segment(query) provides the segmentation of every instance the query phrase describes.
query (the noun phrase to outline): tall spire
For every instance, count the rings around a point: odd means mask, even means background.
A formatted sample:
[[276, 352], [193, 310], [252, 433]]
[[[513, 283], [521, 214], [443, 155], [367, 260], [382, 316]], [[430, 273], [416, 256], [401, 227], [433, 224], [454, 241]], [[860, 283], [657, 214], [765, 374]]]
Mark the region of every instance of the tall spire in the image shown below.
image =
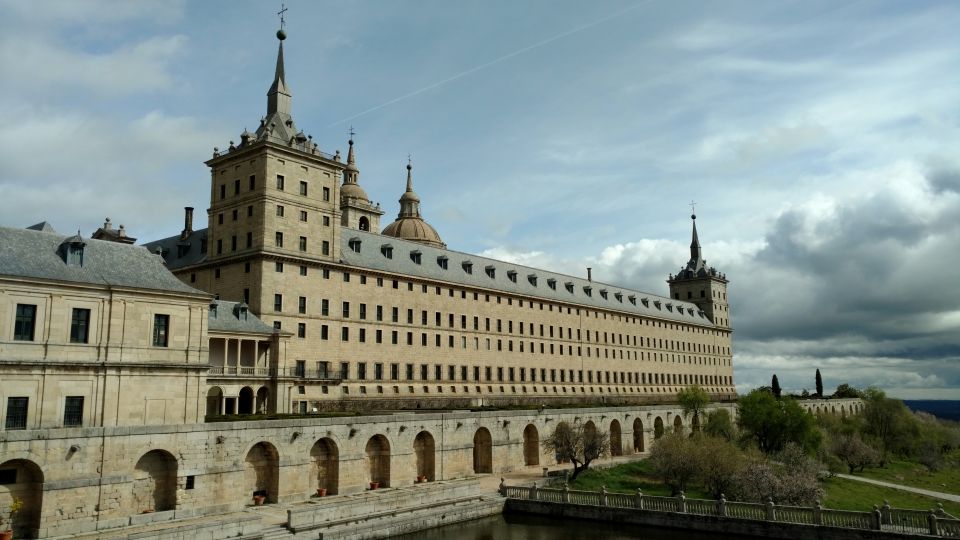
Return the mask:
[[408, 156], [407, 175], [406, 188], [406, 192], [410, 193], [414, 193], [413, 189], [412, 176], [412, 162]]
[[268, 115], [278, 113], [290, 115], [291, 111], [291, 95], [285, 81], [285, 76], [283, 52], [283, 42], [286, 38], [286, 32], [281, 28], [276, 34], [279, 41], [278, 53], [275, 74], [275, 78], [268, 92]]
[[691, 217], [692, 221], [692, 241], [690, 247], [691, 257], [691, 261], [701, 261], [701, 247], [698, 239], [698, 235], [696, 225], [696, 215], [692, 213]]

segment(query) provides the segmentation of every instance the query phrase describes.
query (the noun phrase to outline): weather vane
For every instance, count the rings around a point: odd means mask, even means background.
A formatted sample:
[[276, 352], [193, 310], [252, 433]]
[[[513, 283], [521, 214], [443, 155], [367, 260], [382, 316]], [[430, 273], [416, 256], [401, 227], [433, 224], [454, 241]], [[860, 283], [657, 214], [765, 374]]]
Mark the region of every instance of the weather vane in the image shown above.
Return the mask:
[[285, 18], [284, 16], [286, 11], [288, 11], [288, 10], [282, 2], [281, 5], [281, 10], [277, 13], [280, 18], [280, 29], [283, 30], [285, 23]]
[[351, 124], [349, 132], [350, 140], [352, 140], [354, 135], [356, 134], [354, 130], [352, 125]]
[[695, 204], [697, 204], [693, 201], [692, 200], [690, 204], [691, 208], [692, 214], [695, 215]]

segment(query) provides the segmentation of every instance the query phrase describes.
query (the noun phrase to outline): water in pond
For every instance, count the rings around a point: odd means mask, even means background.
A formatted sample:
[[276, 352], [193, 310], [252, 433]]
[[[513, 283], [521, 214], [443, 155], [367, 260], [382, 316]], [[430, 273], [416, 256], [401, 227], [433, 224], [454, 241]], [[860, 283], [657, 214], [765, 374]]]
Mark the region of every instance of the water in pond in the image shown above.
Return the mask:
[[396, 537], [405, 540], [444, 540], [452, 538], [459, 540], [578, 540], [582, 539], [599, 540], [624, 540], [641, 538], [647, 540], [746, 540], [751, 537], [729, 535], [720, 533], [712, 534], [683, 530], [647, 527], [617, 523], [582, 520], [564, 520], [542, 516], [519, 514], [503, 514]]

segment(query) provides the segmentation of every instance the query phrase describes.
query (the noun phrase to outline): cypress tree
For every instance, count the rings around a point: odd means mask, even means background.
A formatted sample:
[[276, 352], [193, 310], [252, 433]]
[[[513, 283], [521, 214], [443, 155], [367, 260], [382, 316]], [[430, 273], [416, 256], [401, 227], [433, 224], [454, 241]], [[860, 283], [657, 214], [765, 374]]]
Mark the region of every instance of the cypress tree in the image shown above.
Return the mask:
[[773, 394], [776, 399], [781, 399], [781, 388], [776, 374], [773, 374], [771, 386]]
[[816, 393], [818, 397], [823, 397], [823, 384], [821, 374], [819, 368], [816, 371]]

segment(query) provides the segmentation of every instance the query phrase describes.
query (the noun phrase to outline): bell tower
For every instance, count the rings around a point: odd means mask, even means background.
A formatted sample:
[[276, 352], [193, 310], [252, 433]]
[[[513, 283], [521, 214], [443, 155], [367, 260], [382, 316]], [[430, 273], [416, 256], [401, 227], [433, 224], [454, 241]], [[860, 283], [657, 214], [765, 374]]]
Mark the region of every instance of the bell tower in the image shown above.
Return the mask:
[[703, 258], [696, 225], [696, 215], [692, 213], [692, 239], [690, 247], [690, 261], [675, 275], [671, 275], [667, 281], [670, 289], [670, 296], [675, 299], [694, 303], [715, 325], [726, 329], [730, 328], [729, 307], [727, 296], [727, 287], [728, 281], [725, 276], [714, 268], [707, 266], [707, 261]]

